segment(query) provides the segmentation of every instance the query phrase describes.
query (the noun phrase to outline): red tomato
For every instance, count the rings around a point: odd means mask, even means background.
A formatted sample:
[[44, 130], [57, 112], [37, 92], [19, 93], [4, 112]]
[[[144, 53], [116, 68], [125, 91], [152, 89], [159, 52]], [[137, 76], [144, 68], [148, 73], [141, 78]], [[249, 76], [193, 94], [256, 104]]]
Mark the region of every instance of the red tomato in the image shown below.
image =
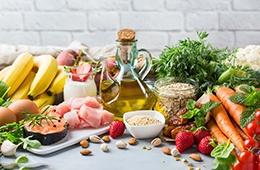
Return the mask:
[[260, 124], [260, 109], [258, 110], [257, 110], [254, 116], [255, 120]]
[[256, 122], [258, 121], [254, 120], [250, 122], [249, 122], [246, 127], [246, 132], [247, 132], [249, 136], [253, 137], [254, 135], [258, 135], [256, 136], [260, 135], [260, 125]]
[[240, 162], [249, 163], [257, 163], [257, 156], [253, 153], [248, 150], [245, 150], [239, 153], [241, 154], [238, 155], [238, 159]]
[[237, 163], [231, 165], [232, 170], [248, 170], [248, 169], [245, 163], [241, 162], [237, 162]]
[[244, 148], [248, 150], [253, 150], [255, 154], [260, 148], [260, 143], [257, 141], [258, 140], [253, 137], [248, 137], [248, 138], [244, 140]]

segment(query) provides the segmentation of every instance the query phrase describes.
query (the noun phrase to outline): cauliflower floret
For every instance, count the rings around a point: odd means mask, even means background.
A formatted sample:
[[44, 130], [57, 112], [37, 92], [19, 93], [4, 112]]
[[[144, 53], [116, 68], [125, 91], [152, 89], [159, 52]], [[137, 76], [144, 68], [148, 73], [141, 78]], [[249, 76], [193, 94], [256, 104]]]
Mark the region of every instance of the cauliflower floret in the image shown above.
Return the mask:
[[244, 48], [239, 48], [236, 54], [235, 63], [237, 65], [246, 65], [255, 70], [260, 70], [260, 45], [249, 45]]

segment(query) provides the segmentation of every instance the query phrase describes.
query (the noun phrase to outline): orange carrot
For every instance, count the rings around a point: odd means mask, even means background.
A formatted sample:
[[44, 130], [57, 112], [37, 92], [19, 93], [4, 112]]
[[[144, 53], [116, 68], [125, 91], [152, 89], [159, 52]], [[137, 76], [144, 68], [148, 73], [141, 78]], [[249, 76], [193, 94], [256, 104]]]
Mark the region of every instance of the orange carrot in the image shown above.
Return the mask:
[[223, 142], [227, 143], [228, 142], [228, 138], [225, 136], [216, 123], [213, 117], [211, 117], [207, 123], [206, 126], [210, 131], [210, 132], [216, 139], [219, 144]]
[[235, 121], [231, 118], [232, 119], [230, 119], [235, 128], [240, 135], [243, 139], [244, 140], [248, 138], [249, 136], [239, 127]]
[[[219, 87], [216, 92], [216, 94], [218, 98], [222, 103], [223, 105], [226, 109], [235, 122], [241, 127], [240, 124], [240, 118], [243, 111], [246, 107], [245, 106], [234, 103], [229, 99], [232, 95], [236, 94], [237, 93], [233, 90], [227, 87]], [[245, 127], [241, 129], [246, 133]]]
[[[211, 115], [215, 120], [217, 124], [220, 129], [231, 141], [238, 149], [239, 151], [243, 151], [244, 149], [243, 143], [244, 143], [243, 139], [242, 138], [235, 128], [231, 121], [227, 112], [222, 104], [219, 105], [211, 110]], [[214, 94], [210, 94], [210, 100], [214, 102], [219, 102], [219, 100]]]

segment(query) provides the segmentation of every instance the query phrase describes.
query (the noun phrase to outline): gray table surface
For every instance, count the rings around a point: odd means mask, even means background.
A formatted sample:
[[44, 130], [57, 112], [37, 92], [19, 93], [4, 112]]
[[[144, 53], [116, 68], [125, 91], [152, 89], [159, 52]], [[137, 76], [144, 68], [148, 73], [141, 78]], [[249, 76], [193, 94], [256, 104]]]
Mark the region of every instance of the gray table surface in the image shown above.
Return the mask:
[[[38, 155], [19, 149], [15, 156], [17, 157], [22, 155], [26, 155], [29, 159], [30, 162], [38, 162], [47, 164], [49, 166], [45, 167], [37, 168], [40, 170], [76, 170], [80, 169], [93, 170], [103, 170], [118, 169], [131, 170], [135, 169], [139, 170], [175, 170], [179, 169], [186, 170], [190, 170], [189, 166], [181, 160], [184, 158], [194, 165], [194, 169], [199, 168], [202, 170], [211, 169], [214, 158], [201, 154], [198, 152], [195, 145], [180, 155], [180, 161], [176, 161], [173, 156], [166, 155], [162, 153], [161, 148], [167, 146], [174, 149], [175, 145], [174, 142], [164, 142], [158, 147], [152, 147], [151, 151], [142, 147], [150, 148], [152, 139], [138, 139], [136, 145], [128, 145], [126, 149], [118, 149], [115, 145], [116, 142], [121, 139], [127, 142], [132, 136], [126, 131], [123, 135], [115, 139], [111, 139], [111, 143], [108, 143], [109, 151], [104, 153], [100, 148], [101, 143], [90, 143], [88, 149], [92, 150], [92, 154], [87, 156], [82, 156], [80, 153], [81, 148], [79, 144], [76, 144], [53, 153], [45, 155]], [[196, 153], [200, 154], [203, 160], [202, 162], [197, 162], [188, 158], [188, 155], [192, 153]], [[15, 157], [8, 158], [4, 157], [1, 157], [1, 163], [14, 161]]]

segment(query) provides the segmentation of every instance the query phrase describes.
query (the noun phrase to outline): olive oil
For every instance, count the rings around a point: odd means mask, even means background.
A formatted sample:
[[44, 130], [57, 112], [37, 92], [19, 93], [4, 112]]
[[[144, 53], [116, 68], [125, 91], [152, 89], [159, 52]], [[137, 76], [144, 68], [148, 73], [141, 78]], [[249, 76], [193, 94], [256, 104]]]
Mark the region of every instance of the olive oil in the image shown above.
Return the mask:
[[121, 80], [120, 85], [116, 82], [110, 81], [105, 81], [101, 82], [101, 92], [100, 92], [103, 104], [105, 108], [106, 109], [111, 112], [115, 114], [115, 118], [118, 119], [122, 119], [124, 113], [129, 111], [140, 110], [148, 110], [152, 109], [156, 101], [155, 95], [153, 93], [146, 84], [142, 81], [138, 81], [138, 79], [125, 79]]

